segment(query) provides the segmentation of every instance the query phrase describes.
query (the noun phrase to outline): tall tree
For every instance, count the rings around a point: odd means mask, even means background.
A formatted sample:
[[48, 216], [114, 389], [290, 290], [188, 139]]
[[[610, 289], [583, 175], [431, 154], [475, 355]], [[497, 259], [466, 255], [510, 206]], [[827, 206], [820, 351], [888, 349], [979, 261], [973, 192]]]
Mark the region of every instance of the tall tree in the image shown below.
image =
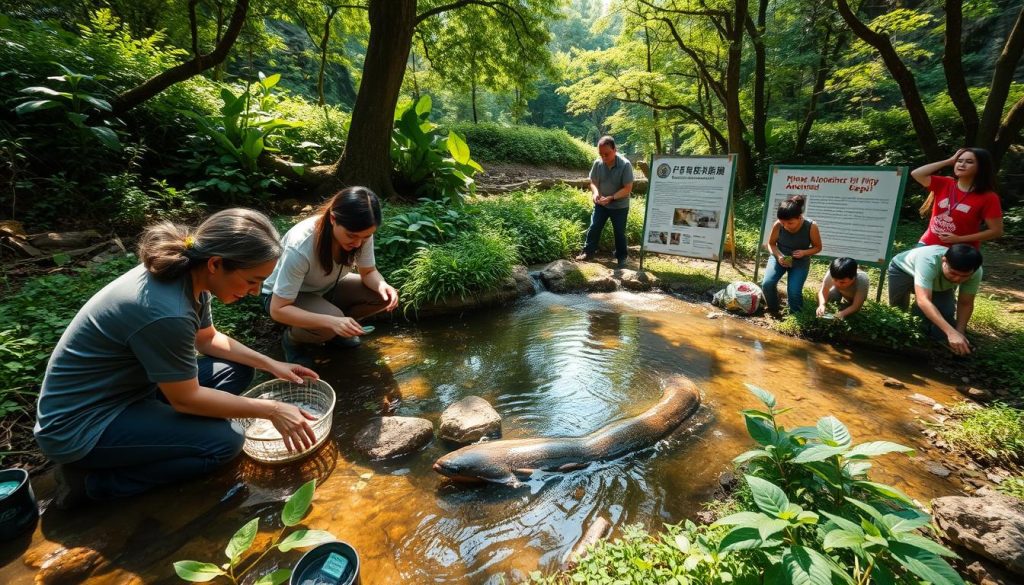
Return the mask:
[[[1024, 98], [1020, 99], [1007, 110], [1006, 105], [1014, 73], [1024, 51], [1024, 7], [1020, 8], [1013, 26], [1008, 32], [993, 72], [988, 94], [979, 122], [976, 107], [966, 92], [966, 82], [961, 64], [962, 2], [947, 0], [945, 4], [945, 48], [943, 67], [947, 82], [947, 91], [961, 116], [966, 134], [963, 141], [989, 149], [997, 166], [1010, 146], [1018, 137], [1024, 124]], [[837, 0], [838, 10], [855, 35], [874, 48], [897, 83], [921, 147], [928, 159], [937, 160], [948, 155], [940, 145], [930, 118], [922, 100], [915, 77], [901, 59], [889, 37], [862, 21], [847, 0]]]
[[416, 0], [369, 0], [368, 8], [370, 31], [362, 78], [354, 105], [346, 147], [338, 161], [328, 169], [330, 185], [364, 185], [387, 197], [396, 195], [391, 180], [390, 141], [394, 115], [416, 27], [427, 20], [470, 5], [485, 7], [498, 13], [500, 22], [520, 35], [531, 29], [542, 27], [544, 18], [559, 6], [543, 0], [454, 0], [448, 3], [425, 2], [420, 12]]

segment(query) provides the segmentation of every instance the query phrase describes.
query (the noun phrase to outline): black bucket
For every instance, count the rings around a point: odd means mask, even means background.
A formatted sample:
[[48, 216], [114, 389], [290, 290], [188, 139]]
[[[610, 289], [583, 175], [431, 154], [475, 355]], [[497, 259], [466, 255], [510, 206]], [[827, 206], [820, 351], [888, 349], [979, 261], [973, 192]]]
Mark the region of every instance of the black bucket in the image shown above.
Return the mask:
[[354, 548], [346, 543], [338, 541], [331, 541], [317, 546], [305, 553], [299, 560], [292, 571], [288, 585], [360, 585], [359, 570], [359, 558]]
[[36, 501], [29, 479], [28, 473], [24, 469], [13, 468], [0, 471], [0, 541], [5, 541], [13, 539], [34, 526], [38, 517], [38, 509]]

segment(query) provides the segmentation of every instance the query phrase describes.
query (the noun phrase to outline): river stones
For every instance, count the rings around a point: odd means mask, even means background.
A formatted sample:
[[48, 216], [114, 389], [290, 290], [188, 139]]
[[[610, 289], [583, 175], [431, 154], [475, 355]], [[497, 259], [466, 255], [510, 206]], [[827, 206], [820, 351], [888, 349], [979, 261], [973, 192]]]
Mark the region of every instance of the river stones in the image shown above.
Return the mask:
[[883, 386], [891, 388], [902, 389], [906, 388], [906, 385], [898, 379], [888, 377], [883, 380]]
[[935, 521], [947, 540], [956, 546], [962, 547], [980, 556], [991, 560], [1018, 576], [1024, 576], [1024, 521], [1024, 501], [1002, 494], [991, 494], [981, 497], [971, 497], [951, 496], [938, 498], [932, 501], [932, 511]]
[[499, 437], [501, 433], [501, 417], [485, 399], [477, 396], [467, 396], [445, 409], [440, 418], [439, 436], [444, 439], [462, 444], [474, 443], [484, 437], [491, 438]]
[[657, 285], [657, 277], [652, 274], [645, 271], [639, 272], [627, 269], [622, 269], [617, 272], [622, 288], [632, 291], [648, 291]]
[[934, 407], [933, 406], [938, 403], [933, 399], [925, 395], [919, 393], [915, 393], [907, 397], [908, 399], [919, 404], [930, 407]]
[[359, 431], [355, 437], [354, 444], [357, 450], [365, 456], [373, 460], [387, 459], [402, 456], [417, 451], [429, 443], [433, 437], [433, 425], [429, 420], [413, 417], [390, 416], [374, 419]]

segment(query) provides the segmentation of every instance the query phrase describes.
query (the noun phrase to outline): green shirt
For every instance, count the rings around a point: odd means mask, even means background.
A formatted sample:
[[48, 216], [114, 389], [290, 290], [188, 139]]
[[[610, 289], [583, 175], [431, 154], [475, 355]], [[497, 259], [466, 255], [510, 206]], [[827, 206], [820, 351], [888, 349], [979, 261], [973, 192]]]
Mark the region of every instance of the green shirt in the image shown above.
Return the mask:
[[[597, 185], [600, 196], [612, 196], [626, 185], [634, 182], [634, 175], [631, 163], [620, 155], [616, 154], [614, 163], [610, 168], [599, 157], [593, 164], [589, 175], [590, 181]], [[629, 207], [629, 196], [621, 199], [611, 201], [605, 207], [609, 209], [620, 209]]]
[[936, 292], [940, 292], [959, 288], [959, 294], [977, 294], [982, 278], [983, 271], [980, 266], [969, 279], [959, 284], [949, 281], [944, 275], [942, 269], [942, 259], [949, 248], [939, 245], [934, 245], [915, 248], [899, 254], [892, 259], [891, 264], [906, 273], [914, 276], [914, 285]]
[[211, 326], [210, 293], [204, 291], [198, 304], [194, 299], [190, 274], [169, 282], [157, 280], [141, 264], [113, 281], [97, 293], [81, 308], [62, 335], [49, 360], [38, 401], [35, 437], [43, 453], [58, 463], [70, 463], [88, 455], [110, 423], [130, 404], [153, 395], [158, 383], [185, 381], [198, 376], [195, 342], [198, 330]]

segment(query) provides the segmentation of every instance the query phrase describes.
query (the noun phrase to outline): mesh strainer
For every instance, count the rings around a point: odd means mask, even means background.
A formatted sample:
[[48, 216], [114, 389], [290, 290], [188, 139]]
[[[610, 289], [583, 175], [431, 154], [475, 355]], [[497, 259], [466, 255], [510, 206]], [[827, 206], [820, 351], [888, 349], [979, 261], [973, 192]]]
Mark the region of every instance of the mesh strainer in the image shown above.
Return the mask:
[[316, 419], [310, 422], [316, 440], [308, 450], [289, 453], [280, 434], [268, 420], [255, 418], [234, 420], [243, 430], [245, 438], [243, 451], [255, 460], [265, 463], [283, 463], [293, 461], [303, 457], [314, 450], [324, 442], [328, 436], [331, 429], [336, 396], [333, 388], [324, 381], [306, 378], [303, 384], [277, 379], [265, 382], [246, 391], [241, 395], [252, 398], [274, 400], [295, 405], [314, 415]]

